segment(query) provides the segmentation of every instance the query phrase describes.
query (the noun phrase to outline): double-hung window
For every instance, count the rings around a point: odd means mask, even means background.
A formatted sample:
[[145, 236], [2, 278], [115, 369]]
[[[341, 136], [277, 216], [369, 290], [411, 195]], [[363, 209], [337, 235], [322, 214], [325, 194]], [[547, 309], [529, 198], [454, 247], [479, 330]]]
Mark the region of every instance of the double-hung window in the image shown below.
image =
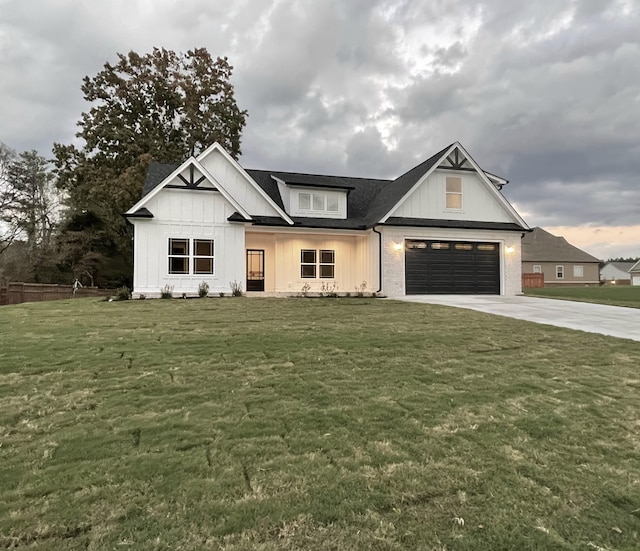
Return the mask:
[[175, 239], [169, 238], [169, 274], [189, 274], [189, 263], [190, 243], [190, 239]]
[[194, 239], [194, 243], [193, 248], [194, 252], [193, 265], [193, 274], [214, 274], [214, 245], [213, 240]]
[[556, 268], [556, 279], [564, 279], [564, 266], [562, 265], [557, 265]]
[[200, 274], [214, 274], [214, 241], [207, 239], [193, 239], [169, 238], [168, 247], [168, 273], [171, 274], [195, 275]]
[[335, 277], [335, 250], [327, 250], [301, 249], [301, 278], [318, 278], [331, 279]]
[[446, 177], [446, 209], [462, 209], [462, 179], [459, 177]]

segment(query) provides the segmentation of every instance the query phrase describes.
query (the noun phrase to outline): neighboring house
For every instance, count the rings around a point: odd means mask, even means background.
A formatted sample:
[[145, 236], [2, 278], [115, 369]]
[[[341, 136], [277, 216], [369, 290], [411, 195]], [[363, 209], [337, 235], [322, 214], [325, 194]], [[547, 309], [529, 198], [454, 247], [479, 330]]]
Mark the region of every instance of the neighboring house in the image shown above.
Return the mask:
[[243, 290], [288, 295], [332, 289], [343, 294], [360, 290], [394, 296], [409, 294], [517, 294], [521, 292], [520, 239], [529, 227], [499, 191], [508, 181], [482, 170], [457, 141], [394, 180], [344, 177], [245, 169], [217, 143], [179, 165], [151, 164], [141, 198], [125, 215], [134, 227], [134, 296], [157, 297], [164, 286], [173, 286], [173, 294], [195, 295], [202, 280], [208, 283], [212, 294], [230, 291], [231, 283], [241, 283]]
[[631, 285], [636, 286], [640, 286], [640, 260], [634, 264], [629, 270], [629, 272], [631, 279]]
[[600, 271], [600, 279], [604, 281], [626, 281], [630, 282], [631, 276], [629, 271], [633, 266], [635, 262], [618, 262], [612, 261], [604, 264]]
[[599, 259], [570, 244], [562, 237], [557, 237], [539, 227], [535, 227], [532, 232], [525, 234], [522, 239], [522, 273], [544, 273], [544, 286], [581, 285], [599, 285]]

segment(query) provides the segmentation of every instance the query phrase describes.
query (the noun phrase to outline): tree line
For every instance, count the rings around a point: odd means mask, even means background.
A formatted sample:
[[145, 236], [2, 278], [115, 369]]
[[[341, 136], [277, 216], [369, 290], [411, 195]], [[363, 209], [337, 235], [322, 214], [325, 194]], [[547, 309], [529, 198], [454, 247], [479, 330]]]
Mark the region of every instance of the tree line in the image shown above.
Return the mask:
[[122, 214], [140, 198], [147, 169], [151, 161], [180, 162], [218, 141], [236, 160], [241, 152], [241, 137], [248, 113], [237, 106], [231, 79], [233, 68], [225, 57], [213, 58], [204, 47], [177, 54], [170, 50], [155, 48], [144, 56], [134, 52], [118, 54], [116, 64], [107, 63], [94, 77], [84, 77], [81, 88], [89, 109], [81, 114], [76, 135], [82, 145], [54, 143], [50, 160], [35, 151], [15, 152], [9, 145], [0, 143], [0, 279], [44, 283], [69, 283], [77, 278], [84, 284], [108, 287], [131, 286], [133, 265], [132, 230]]

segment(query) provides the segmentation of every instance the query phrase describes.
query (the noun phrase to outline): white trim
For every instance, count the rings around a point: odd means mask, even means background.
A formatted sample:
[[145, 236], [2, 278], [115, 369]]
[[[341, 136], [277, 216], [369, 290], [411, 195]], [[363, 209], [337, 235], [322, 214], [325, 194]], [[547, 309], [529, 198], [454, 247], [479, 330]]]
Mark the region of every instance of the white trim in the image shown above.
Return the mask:
[[229, 161], [238, 171], [243, 177], [269, 204], [289, 225], [294, 225], [293, 220], [288, 216], [286, 212], [279, 207], [269, 196], [251, 177], [238, 162], [229, 155], [226, 151], [218, 142], [214, 142], [214, 143], [198, 155], [197, 160], [199, 161], [203, 159], [215, 150], [219, 151], [227, 161]]
[[201, 172], [218, 190], [236, 209], [245, 219], [251, 220], [251, 216], [230, 194], [201, 164], [197, 159], [193, 159], [194, 166], [196, 166]]
[[[126, 214], [133, 214], [159, 193], [161, 190], [165, 189], [166, 185], [174, 179], [184, 170], [190, 166], [197, 168], [201, 173], [223, 196], [239, 213], [247, 219], [251, 220], [251, 216], [247, 212], [229, 193], [199, 162], [196, 158], [190, 157], [159, 184], [155, 188], [136, 203]], [[190, 190], [185, 184], [184, 189]], [[180, 188], [171, 188], [176, 189], [180, 190]]]
[[496, 175], [491, 173], [487, 171], [483, 171], [488, 178], [490, 180], [496, 184], [501, 185], [505, 185], [509, 183], [509, 181], [508, 180]]
[[192, 160], [196, 160], [192, 157], [190, 157], [171, 173], [166, 177], [148, 193], [143, 197], [132, 207], [125, 214], [133, 214], [163, 189], [164, 189], [168, 182], [178, 177], [179, 174], [189, 166]]
[[498, 200], [524, 229], [529, 229], [529, 227], [502, 194], [498, 190], [485, 173], [478, 165], [459, 142], [456, 142], [447, 149], [433, 165], [390, 210], [390, 211], [377, 222], [382, 225], [401, 205], [407, 198], [411, 196], [416, 189], [436, 170], [444, 159], [456, 148], [462, 152], [475, 170], [481, 179]]

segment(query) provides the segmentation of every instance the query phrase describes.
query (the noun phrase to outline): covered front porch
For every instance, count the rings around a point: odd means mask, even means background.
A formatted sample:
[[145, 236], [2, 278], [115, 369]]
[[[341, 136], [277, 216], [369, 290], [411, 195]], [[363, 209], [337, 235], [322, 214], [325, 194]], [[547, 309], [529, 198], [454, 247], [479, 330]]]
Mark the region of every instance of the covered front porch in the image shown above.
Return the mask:
[[341, 232], [309, 229], [272, 232], [267, 229], [252, 228], [245, 233], [245, 290], [249, 293], [257, 293], [276, 296], [326, 292], [342, 294], [360, 292], [374, 292], [379, 289], [377, 238], [371, 231], [345, 231]]

